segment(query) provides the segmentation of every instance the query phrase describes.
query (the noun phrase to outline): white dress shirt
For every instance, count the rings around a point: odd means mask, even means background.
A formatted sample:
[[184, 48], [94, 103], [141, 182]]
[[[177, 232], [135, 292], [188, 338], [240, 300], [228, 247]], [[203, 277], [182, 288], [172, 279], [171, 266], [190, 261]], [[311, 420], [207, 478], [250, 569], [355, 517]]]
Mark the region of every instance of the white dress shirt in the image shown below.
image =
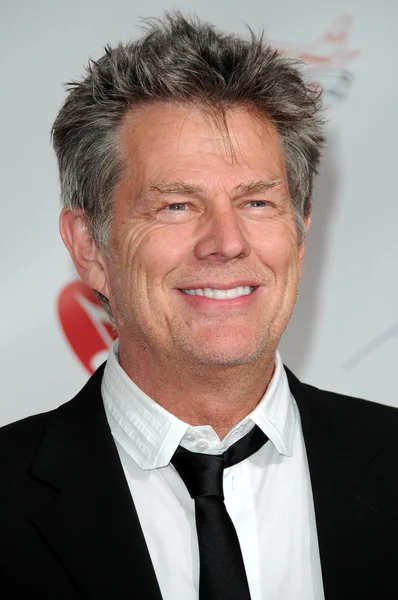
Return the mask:
[[117, 340], [110, 351], [102, 383], [102, 393], [106, 414], [144, 534], [162, 595], [163, 600], [198, 600], [199, 574], [199, 556], [195, 521], [194, 504], [183, 482], [170, 461], [179, 443], [190, 451], [219, 455], [257, 424], [269, 438], [268, 442], [252, 456], [224, 471], [223, 483], [226, 507], [235, 526], [240, 543], [252, 600], [323, 600], [324, 596], [312, 495], [307, 460], [298, 410], [289, 388], [286, 374], [278, 352], [274, 375], [264, 396], [253, 412], [233, 428], [221, 442], [212, 426], [191, 426], [174, 416], [149, 397], [131, 380], [120, 366], [117, 358], [118, 344]]

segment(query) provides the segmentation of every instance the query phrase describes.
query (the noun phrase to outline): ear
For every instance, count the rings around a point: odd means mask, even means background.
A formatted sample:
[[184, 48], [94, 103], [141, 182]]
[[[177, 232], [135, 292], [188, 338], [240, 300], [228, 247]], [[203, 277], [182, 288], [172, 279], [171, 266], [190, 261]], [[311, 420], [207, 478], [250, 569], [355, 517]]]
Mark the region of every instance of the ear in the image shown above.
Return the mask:
[[59, 224], [61, 237], [70, 254], [77, 271], [82, 280], [90, 287], [109, 298], [109, 289], [105, 261], [103, 255], [97, 247], [88, 229], [86, 217], [83, 211], [64, 208], [61, 213]]
[[312, 205], [310, 205], [308, 213], [304, 218], [305, 229], [304, 233], [303, 240], [298, 250], [299, 258], [299, 274], [300, 280], [303, 276], [304, 270], [304, 262], [306, 247], [306, 240], [307, 236], [311, 223], [311, 213]]

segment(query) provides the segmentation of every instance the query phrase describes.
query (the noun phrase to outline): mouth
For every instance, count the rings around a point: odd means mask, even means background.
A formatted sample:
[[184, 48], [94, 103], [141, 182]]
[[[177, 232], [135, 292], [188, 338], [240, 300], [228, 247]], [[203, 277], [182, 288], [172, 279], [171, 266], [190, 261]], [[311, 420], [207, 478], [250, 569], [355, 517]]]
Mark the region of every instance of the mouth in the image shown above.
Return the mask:
[[249, 295], [255, 291], [258, 286], [240, 286], [231, 288], [223, 289], [213, 288], [205, 287], [207, 288], [184, 289], [179, 289], [183, 293], [192, 296], [201, 296], [217, 300], [228, 300], [235, 299], [240, 297]]

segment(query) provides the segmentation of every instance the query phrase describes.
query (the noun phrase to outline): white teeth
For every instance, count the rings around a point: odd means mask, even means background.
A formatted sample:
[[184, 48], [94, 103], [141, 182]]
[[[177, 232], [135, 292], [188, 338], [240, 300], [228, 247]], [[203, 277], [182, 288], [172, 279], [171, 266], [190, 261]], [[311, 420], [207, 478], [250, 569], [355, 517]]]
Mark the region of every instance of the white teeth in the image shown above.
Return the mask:
[[182, 289], [181, 291], [187, 294], [191, 295], [206, 296], [206, 297], [220, 300], [237, 298], [246, 295], [250, 294], [255, 288], [250, 286], [240, 286], [238, 287], [224, 290], [211, 288], [197, 289]]

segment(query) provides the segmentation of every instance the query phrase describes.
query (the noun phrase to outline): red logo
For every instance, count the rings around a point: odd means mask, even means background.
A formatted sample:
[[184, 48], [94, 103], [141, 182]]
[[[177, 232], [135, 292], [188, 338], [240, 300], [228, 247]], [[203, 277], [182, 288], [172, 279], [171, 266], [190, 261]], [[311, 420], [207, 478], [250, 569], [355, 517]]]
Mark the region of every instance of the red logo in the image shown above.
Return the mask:
[[93, 290], [80, 281], [73, 281], [65, 286], [60, 293], [57, 304], [60, 322], [65, 335], [76, 355], [90, 374], [107, 358], [108, 350], [113, 341], [118, 336], [113, 328], [106, 311], [99, 302]]

